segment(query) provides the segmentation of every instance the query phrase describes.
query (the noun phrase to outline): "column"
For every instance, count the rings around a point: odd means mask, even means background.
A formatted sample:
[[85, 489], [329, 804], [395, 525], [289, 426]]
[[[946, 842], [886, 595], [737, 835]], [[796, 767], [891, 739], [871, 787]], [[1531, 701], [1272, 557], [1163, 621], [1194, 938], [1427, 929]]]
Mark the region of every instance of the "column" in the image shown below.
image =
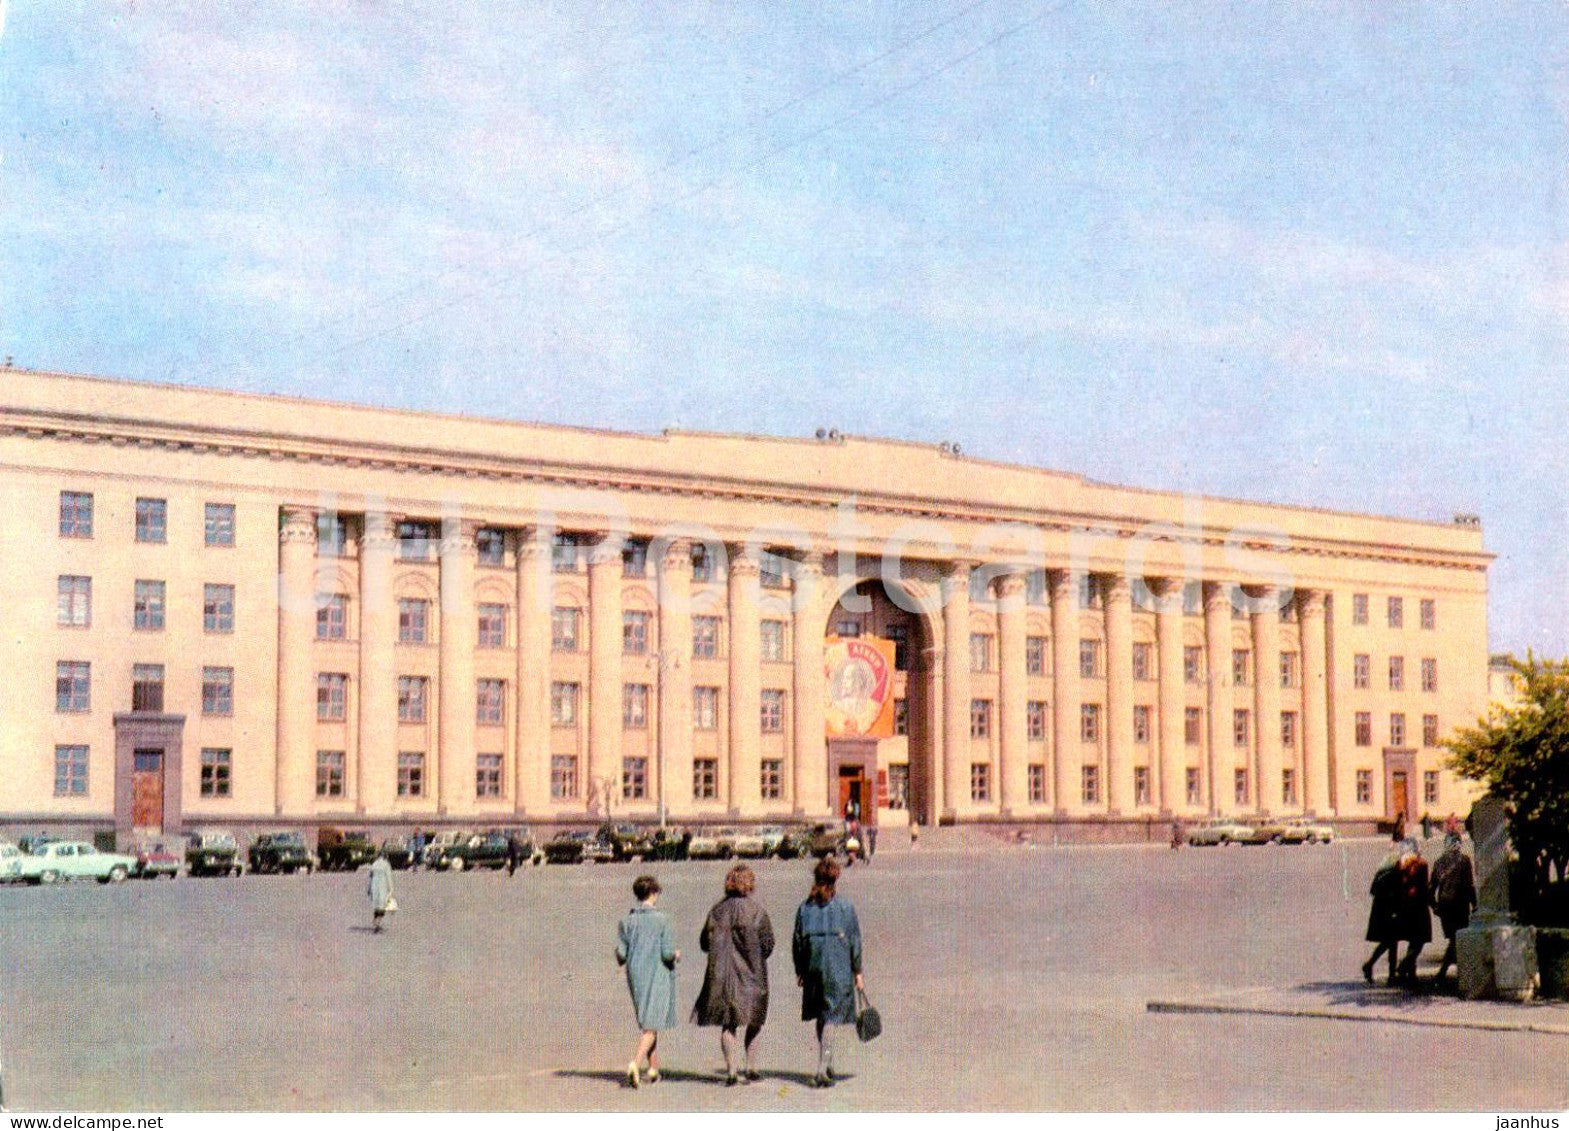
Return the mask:
[[396, 659], [397, 611], [392, 585], [397, 516], [383, 513], [366, 513], [360, 554], [359, 617], [359, 662], [360, 684], [357, 763], [358, 809], [362, 813], [384, 816], [392, 813], [396, 805], [398, 716]]
[[1155, 587], [1158, 656], [1159, 772], [1161, 810], [1167, 814], [1186, 810], [1185, 781], [1186, 760], [1185, 713], [1183, 580], [1179, 578], [1164, 578]]
[[439, 713], [437, 784], [439, 813], [473, 812], [475, 806], [475, 752], [476, 694], [474, 659], [477, 629], [474, 596], [477, 522], [452, 518], [444, 519], [440, 546]]
[[1107, 807], [1113, 815], [1132, 808], [1133, 722], [1132, 649], [1132, 613], [1131, 592], [1127, 577], [1120, 575], [1105, 575], [1098, 579], [1101, 583], [1105, 619], [1107, 695]]
[[1047, 573], [1051, 614], [1053, 665], [1053, 796], [1056, 812], [1061, 815], [1077, 805], [1080, 791], [1078, 779], [1082, 762], [1080, 733], [1079, 634], [1076, 585], [1072, 574], [1066, 570], [1052, 570]]
[[945, 650], [941, 643], [944, 639], [944, 612], [939, 607], [930, 614], [928, 621], [932, 633], [931, 645], [926, 654], [927, 669], [930, 674], [930, 693], [927, 697], [924, 740], [928, 748], [928, 761], [925, 773], [928, 793], [927, 810], [918, 815], [923, 824], [935, 825], [946, 810], [945, 802], [944, 761], [941, 753], [945, 734]]
[[1282, 758], [1280, 740], [1279, 622], [1278, 589], [1273, 586], [1262, 586], [1252, 593], [1254, 608], [1251, 614], [1254, 668], [1255, 738], [1258, 784], [1256, 795], [1260, 812], [1279, 812], [1282, 808]]
[[1204, 582], [1203, 587], [1205, 637], [1207, 744], [1207, 764], [1210, 787], [1210, 811], [1214, 816], [1229, 813], [1235, 809], [1234, 769], [1235, 765], [1232, 719], [1233, 701], [1231, 687], [1231, 632], [1232, 606], [1229, 586], [1216, 582]]
[[760, 567], [757, 551], [742, 544], [728, 547], [729, 677], [729, 734], [728, 803], [731, 816], [756, 813], [761, 806], [760, 783], [761, 722], [760, 709]]
[[971, 566], [965, 562], [951, 563], [942, 581], [944, 641], [943, 719], [942, 768], [946, 813], [953, 815], [968, 805], [970, 796], [971, 698], [971, 657], [969, 643], [970, 600], [969, 593]]
[[588, 753], [584, 793], [590, 810], [608, 814], [620, 794], [623, 716], [622, 538], [607, 533], [595, 542], [589, 551], [589, 616]]
[[1021, 573], [1001, 576], [996, 580], [999, 648], [999, 714], [1000, 718], [999, 773], [1001, 811], [1005, 815], [1021, 812], [1028, 806], [1028, 761], [1025, 578]]
[[820, 815], [832, 811], [828, 793], [825, 735], [824, 643], [825, 615], [819, 604], [823, 572], [823, 555], [810, 551], [797, 558], [792, 596], [794, 747], [792, 760], [793, 806], [796, 815]]
[[516, 558], [516, 642], [514, 792], [518, 814], [540, 814], [549, 805], [550, 749], [549, 685], [550, 681], [550, 616], [552, 600], [551, 547], [541, 528], [536, 527], [519, 531]]
[[1324, 592], [1316, 590], [1298, 590], [1296, 594], [1301, 641], [1303, 790], [1302, 801], [1305, 812], [1312, 814], [1328, 813], [1330, 809], [1327, 695], [1327, 648]]
[[313, 642], [315, 629], [315, 575], [317, 538], [316, 511], [307, 508], [283, 507], [279, 538], [279, 576], [275, 811], [279, 816], [300, 817], [310, 812], [314, 804], [314, 739], [315, 735]]
[[658, 593], [659, 609], [658, 755], [655, 776], [656, 794], [667, 814], [689, 814], [693, 803], [691, 586], [692, 582], [692, 552], [689, 540], [669, 541], [659, 559]]

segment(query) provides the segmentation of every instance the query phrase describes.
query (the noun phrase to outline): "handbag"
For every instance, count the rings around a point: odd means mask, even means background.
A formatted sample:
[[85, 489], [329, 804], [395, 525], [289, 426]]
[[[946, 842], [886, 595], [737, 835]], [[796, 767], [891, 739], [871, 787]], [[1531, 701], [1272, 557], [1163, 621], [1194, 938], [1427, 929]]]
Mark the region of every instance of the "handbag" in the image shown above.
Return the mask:
[[385, 912], [389, 914], [398, 912], [398, 904], [395, 897], [392, 897], [388, 899], [385, 909]]
[[882, 1024], [879, 1011], [870, 1003], [864, 990], [858, 990], [856, 1001], [857, 1009], [855, 1019], [857, 1038], [863, 1042], [872, 1041], [882, 1033]]

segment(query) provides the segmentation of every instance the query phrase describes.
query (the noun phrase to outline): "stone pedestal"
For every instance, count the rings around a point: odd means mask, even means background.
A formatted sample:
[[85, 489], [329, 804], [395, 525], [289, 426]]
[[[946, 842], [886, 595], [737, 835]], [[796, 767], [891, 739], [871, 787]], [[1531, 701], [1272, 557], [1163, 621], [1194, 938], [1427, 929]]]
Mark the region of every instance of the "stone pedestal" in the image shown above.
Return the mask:
[[1511, 852], [1508, 837], [1507, 813], [1503, 801], [1486, 797], [1474, 806], [1471, 815], [1479, 905], [1468, 926], [1456, 934], [1459, 993], [1463, 999], [1489, 998], [1525, 1002], [1533, 996], [1538, 981], [1534, 931], [1517, 923], [1508, 904], [1508, 872]]

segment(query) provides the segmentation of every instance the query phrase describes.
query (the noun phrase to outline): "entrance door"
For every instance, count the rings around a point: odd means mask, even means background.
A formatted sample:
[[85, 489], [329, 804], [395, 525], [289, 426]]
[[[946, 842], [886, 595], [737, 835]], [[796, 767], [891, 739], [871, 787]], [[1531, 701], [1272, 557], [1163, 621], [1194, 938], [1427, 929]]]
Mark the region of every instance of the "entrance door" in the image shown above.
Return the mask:
[[132, 783], [132, 825], [139, 828], [162, 828], [164, 815], [164, 751], [160, 748], [137, 748], [134, 752]]
[[847, 817], [853, 799], [861, 821], [868, 824], [875, 822], [875, 810], [871, 804], [872, 800], [869, 783], [861, 766], [841, 766], [839, 772], [839, 799], [838, 814], [842, 817]]
[[1406, 814], [1408, 805], [1408, 780], [1406, 771], [1392, 771], [1391, 778], [1390, 817]]

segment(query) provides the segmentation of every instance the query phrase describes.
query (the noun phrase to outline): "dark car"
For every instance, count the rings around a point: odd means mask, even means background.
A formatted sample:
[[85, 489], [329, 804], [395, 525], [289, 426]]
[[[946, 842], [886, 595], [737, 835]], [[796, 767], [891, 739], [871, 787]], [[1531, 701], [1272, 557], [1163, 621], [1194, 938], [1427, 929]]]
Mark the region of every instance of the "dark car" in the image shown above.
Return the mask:
[[444, 846], [433, 860], [432, 867], [443, 870], [458, 871], [475, 868], [501, 869], [507, 865], [510, 843], [510, 838], [504, 832], [473, 833], [460, 841]]
[[539, 847], [531, 830], [525, 827], [516, 827], [499, 830], [503, 835], [507, 836], [514, 852], [520, 863], [542, 864], [545, 858], [543, 850]]
[[137, 862], [131, 873], [133, 877], [155, 879], [163, 875], [173, 879], [177, 878], [182, 867], [181, 850], [183, 845], [178, 842], [155, 838], [136, 842], [131, 845], [130, 854], [135, 856]]
[[808, 855], [811, 835], [810, 828], [803, 826], [793, 826], [786, 829], [781, 836], [776, 852], [777, 856], [782, 859], [794, 859]]
[[821, 858], [845, 852], [846, 835], [840, 826], [820, 823], [812, 826], [804, 833], [803, 840], [805, 854]]
[[252, 871], [263, 874], [280, 873], [310, 872], [314, 870], [316, 862], [307, 845], [302, 834], [298, 832], [262, 834], [254, 841], [249, 850], [249, 861]]
[[597, 838], [611, 847], [612, 859], [619, 862], [646, 859], [652, 855], [653, 847], [653, 838], [649, 831], [630, 825], [615, 825], [607, 824], [598, 829]]
[[688, 859], [688, 851], [692, 838], [691, 830], [661, 828], [654, 830], [650, 838], [650, 848], [648, 858], [660, 861], [676, 861]]
[[363, 832], [341, 830], [333, 827], [323, 827], [318, 834], [317, 854], [322, 871], [352, 871], [375, 860], [378, 851], [373, 841]]
[[406, 870], [414, 865], [414, 839], [410, 836], [398, 836], [385, 839], [382, 844], [381, 851], [386, 857], [391, 867], [397, 870]]
[[239, 857], [239, 846], [233, 834], [221, 829], [197, 830], [187, 843], [186, 862], [190, 876], [238, 876], [244, 871], [244, 864]]

